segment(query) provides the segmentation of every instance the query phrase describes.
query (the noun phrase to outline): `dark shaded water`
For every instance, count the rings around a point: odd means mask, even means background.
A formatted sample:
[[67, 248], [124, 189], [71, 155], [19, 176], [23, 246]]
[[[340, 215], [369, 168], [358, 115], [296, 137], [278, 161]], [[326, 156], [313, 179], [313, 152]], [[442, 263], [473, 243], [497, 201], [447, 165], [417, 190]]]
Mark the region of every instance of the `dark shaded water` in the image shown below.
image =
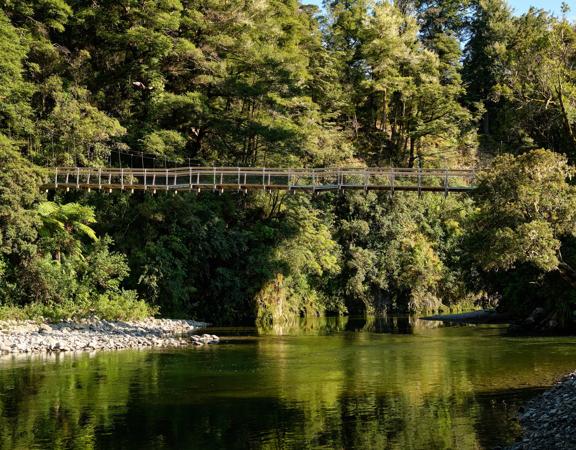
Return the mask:
[[512, 442], [520, 430], [515, 418], [518, 406], [562, 375], [576, 369], [576, 338], [514, 338], [504, 336], [501, 327], [440, 327], [435, 323], [403, 319], [367, 322], [342, 319], [309, 321], [300, 326], [280, 327], [270, 330], [237, 329], [215, 330], [217, 334], [228, 336], [221, 345], [189, 350], [151, 351], [131, 351], [51, 358], [0, 359], [0, 449], [171, 449], [246, 448], [265, 449], [292, 448], [361, 449], [467, 449], [490, 448]]

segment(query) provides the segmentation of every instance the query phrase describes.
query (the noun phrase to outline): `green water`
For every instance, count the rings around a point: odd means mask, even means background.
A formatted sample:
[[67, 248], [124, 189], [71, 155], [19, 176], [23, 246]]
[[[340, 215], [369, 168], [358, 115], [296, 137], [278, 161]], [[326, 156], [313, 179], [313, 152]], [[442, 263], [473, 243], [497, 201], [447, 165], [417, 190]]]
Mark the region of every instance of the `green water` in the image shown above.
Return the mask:
[[576, 369], [576, 338], [508, 338], [499, 327], [440, 327], [435, 323], [403, 319], [367, 322], [343, 319], [331, 321], [309, 321], [302, 326], [280, 327], [271, 330], [237, 329], [214, 330], [225, 338], [220, 345], [188, 350], [130, 351], [49, 358], [0, 358], [0, 449], [194, 449], [227, 448], [277, 449], [281, 448], [372, 449], [465, 449], [490, 448], [512, 442], [520, 430], [515, 418], [518, 407], [562, 375]]

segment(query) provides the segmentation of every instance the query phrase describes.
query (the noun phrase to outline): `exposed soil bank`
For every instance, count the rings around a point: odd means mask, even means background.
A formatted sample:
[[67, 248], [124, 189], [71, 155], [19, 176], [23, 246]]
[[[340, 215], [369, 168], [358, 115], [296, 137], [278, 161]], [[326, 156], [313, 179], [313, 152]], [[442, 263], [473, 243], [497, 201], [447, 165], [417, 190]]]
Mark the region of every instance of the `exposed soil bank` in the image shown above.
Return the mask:
[[513, 446], [508, 450], [561, 450], [576, 449], [576, 371], [562, 379], [552, 388], [530, 402], [520, 412], [520, 421], [524, 430], [522, 441]]
[[16, 321], [0, 321], [0, 354], [56, 352], [110, 350], [129, 348], [164, 347], [175, 347], [191, 345], [199, 346], [219, 342], [219, 337], [209, 334], [197, 335], [199, 330], [206, 327], [205, 323], [186, 320], [150, 319], [134, 322], [117, 322], [92, 319], [80, 321], [65, 321], [55, 324], [41, 324], [31, 321], [20, 322]]

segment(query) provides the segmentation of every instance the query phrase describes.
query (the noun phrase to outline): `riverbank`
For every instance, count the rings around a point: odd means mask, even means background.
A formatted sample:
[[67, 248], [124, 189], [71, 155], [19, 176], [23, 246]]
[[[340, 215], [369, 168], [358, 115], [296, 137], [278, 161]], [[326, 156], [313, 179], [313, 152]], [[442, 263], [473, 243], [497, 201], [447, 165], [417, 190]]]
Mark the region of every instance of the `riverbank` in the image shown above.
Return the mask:
[[52, 324], [40, 323], [33, 321], [0, 321], [0, 355], [6, 354], [114, 350], [133, 348], [162, 347], [201, 346], [219, 342], [219, 337], [209, 334], [196, 334], [208, 324], [189, 320], [151, 319], [126, 322], [94, 319], [75, 321], [64, 321]]
[[498, 312], [494, 310], [480, 310], [454, 314], [440, 314], [424, 317], [420, 320], [449, 322], [467, 324], [498, 324], [509, 323], [511, 319], [509, 315]]
[[520, 421], [524, 431], [522, 441], [513, 446], [508, 450], [563, 450], [576, 448], [576, 371], [561, 380], [552, 388], [530, 402], [521, 410]]

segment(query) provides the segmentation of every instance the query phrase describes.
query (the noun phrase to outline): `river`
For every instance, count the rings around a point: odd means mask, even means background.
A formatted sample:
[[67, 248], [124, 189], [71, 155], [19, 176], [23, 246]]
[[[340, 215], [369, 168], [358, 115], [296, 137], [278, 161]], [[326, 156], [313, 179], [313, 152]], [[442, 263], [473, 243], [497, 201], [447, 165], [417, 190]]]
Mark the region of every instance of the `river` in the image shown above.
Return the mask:
[[406, 317], [371, 320], [337, 318], [311, 320], [270, 329], [222, 328], [211, 330], [222, 337], [222, 344], [182, 350], [125, 351], [75, 355], [11, 357], [0, 358], [0, 449], [248, 449], [314, 448], [337, 449], [488, 449], [511, 443], [521, 432], [515, 416], [519, 407], [562, 375], [576, 369], [576, 338], [522, 338], [506, 336], [504, 328], [496, 326], [447, 326]]

